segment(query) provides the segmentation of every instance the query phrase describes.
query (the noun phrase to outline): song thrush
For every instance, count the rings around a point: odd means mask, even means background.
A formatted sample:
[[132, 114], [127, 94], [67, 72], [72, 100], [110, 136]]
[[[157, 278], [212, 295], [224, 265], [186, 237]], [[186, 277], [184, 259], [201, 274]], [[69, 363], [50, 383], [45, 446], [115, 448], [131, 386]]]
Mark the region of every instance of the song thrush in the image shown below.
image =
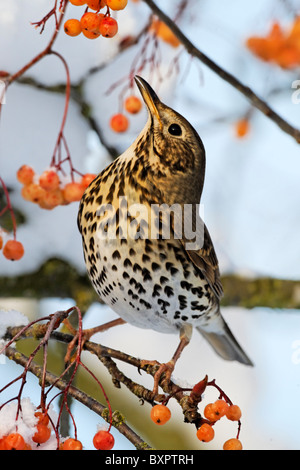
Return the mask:
[[158, 380], [164, 370], [170, 376], [175, 364], [183, 349], [190, 342], [193, 326], [203, 335], [222, 358], [252, 365], [251, 361], [235, 339], [220, 312], [220, 300], [222, 293], [217, 257], [208, 231], [199, 214], [199, 204], [204, 182], [205, 166], [205, 150], [202, 142], [196, 131], [185, 118], [161, 102], [149, 84], [140, 77], [136, 77], [136, 82], [149, 112], [148, 121], [138, 137], [128, 149], [99, 174], [86, 190], [81, 201], [78, 216], [78, 226], [82, 235], [85, 261], [89, 276], [99, 296], [125, 321], [141, 328], [148, 328], [166, 333], [180, 333], [180, 343], [172, 359], [160, 368], [155, 379], [154, 391], [157, 391]]

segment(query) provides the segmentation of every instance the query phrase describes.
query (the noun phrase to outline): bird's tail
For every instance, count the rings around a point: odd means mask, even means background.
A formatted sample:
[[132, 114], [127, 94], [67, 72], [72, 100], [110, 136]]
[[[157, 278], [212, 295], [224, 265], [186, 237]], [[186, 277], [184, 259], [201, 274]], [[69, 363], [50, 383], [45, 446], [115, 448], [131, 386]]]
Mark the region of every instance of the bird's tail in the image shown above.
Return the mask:
[[209, 329], [201, 327], [197, 327], [197, 330], [200, 332], [213, 348], [217, 354], [226, 360], [235, 360], [246, 365], [253, 366], [253, 363], [238, 343], [230, 329], [220, 313], [217, 317], [218, 328]]

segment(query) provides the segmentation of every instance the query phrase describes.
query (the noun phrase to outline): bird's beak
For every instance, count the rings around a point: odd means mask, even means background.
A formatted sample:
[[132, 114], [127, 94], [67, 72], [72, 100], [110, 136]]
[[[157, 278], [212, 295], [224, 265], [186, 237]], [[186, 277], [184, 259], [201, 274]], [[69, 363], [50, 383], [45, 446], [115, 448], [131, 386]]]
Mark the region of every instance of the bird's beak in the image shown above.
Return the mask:
[[161, 102], [156, 94], [152, 88], [144, 79], [139, 76], [135, 76], [135, 80], [142, 96], [145, 103], [151, 115], [156, 116], [157, 120], [162, 128], [162, 124], [158, 109], [158, 106]]

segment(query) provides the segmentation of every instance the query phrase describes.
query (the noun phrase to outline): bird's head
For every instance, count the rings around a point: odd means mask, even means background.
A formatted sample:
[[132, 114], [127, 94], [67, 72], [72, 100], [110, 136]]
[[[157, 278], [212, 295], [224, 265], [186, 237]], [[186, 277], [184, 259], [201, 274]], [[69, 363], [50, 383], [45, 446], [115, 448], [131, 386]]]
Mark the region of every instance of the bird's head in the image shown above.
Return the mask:
[[[205, 150], [202, 142], [197, 132], [187, 120], [181, 115], [160, 101], [157, 95], [152, 88], [143, 78], [136, 76], [135, 79], [144, 101], [148, 109], [149, 117], [145, 128], [142, 134], [141, 141], [147, 141], [150, 163], [154, 171], [157, 175], [161, 175], [160, 182], [164, 186], [164, 174], [169, 188], [176, 189], [182, 193], [184, 201], [189, 202], [199, 202], [203, 187], [205, 171]], [[188, 201], [185, 192], [189, 192], [193, 201]]]

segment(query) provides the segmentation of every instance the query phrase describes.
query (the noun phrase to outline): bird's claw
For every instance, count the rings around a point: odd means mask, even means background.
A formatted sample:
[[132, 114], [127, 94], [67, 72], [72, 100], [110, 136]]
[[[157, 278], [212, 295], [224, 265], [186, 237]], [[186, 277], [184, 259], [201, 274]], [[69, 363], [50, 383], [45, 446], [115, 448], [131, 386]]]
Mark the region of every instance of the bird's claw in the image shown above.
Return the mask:
[[74, 335], [68, 346], [66, 354], [64, 360], [67, 365], [72, 359], [72, 352], [80, 337], [81, 351], [86, 341], [89, 341], [92, 336], [97, 333], [105, 331], [112, 327], [126, 323], [125, 321], [119, 318], [93, 328], [85, 329], [80, 332], [75, 329], [71, 324], [67, 318], [63, 322], [70, 332]]
[[155, 360], [150, 361], [148, 360], [142, 360], [141, 363], [141, 367], [150, 366], [154, 366], [158, 365], [159, 366], [157, 370], [154, 374], [154, 381], [153, 392], [152, 390], [153, 396], [157, 398], [156, 399], [156, 401], [161, 401], [157, 399], [160, 395], [158, 395], [158, 388], [163, 374], [165, 374], [165, 376], [164, 380], [167, 386], [170, 383], [171, 379], [171, 375], [174, 370], [175, 364], [174, 360], [173, 359], [166, 363], [162, 363], [162, 364]]

